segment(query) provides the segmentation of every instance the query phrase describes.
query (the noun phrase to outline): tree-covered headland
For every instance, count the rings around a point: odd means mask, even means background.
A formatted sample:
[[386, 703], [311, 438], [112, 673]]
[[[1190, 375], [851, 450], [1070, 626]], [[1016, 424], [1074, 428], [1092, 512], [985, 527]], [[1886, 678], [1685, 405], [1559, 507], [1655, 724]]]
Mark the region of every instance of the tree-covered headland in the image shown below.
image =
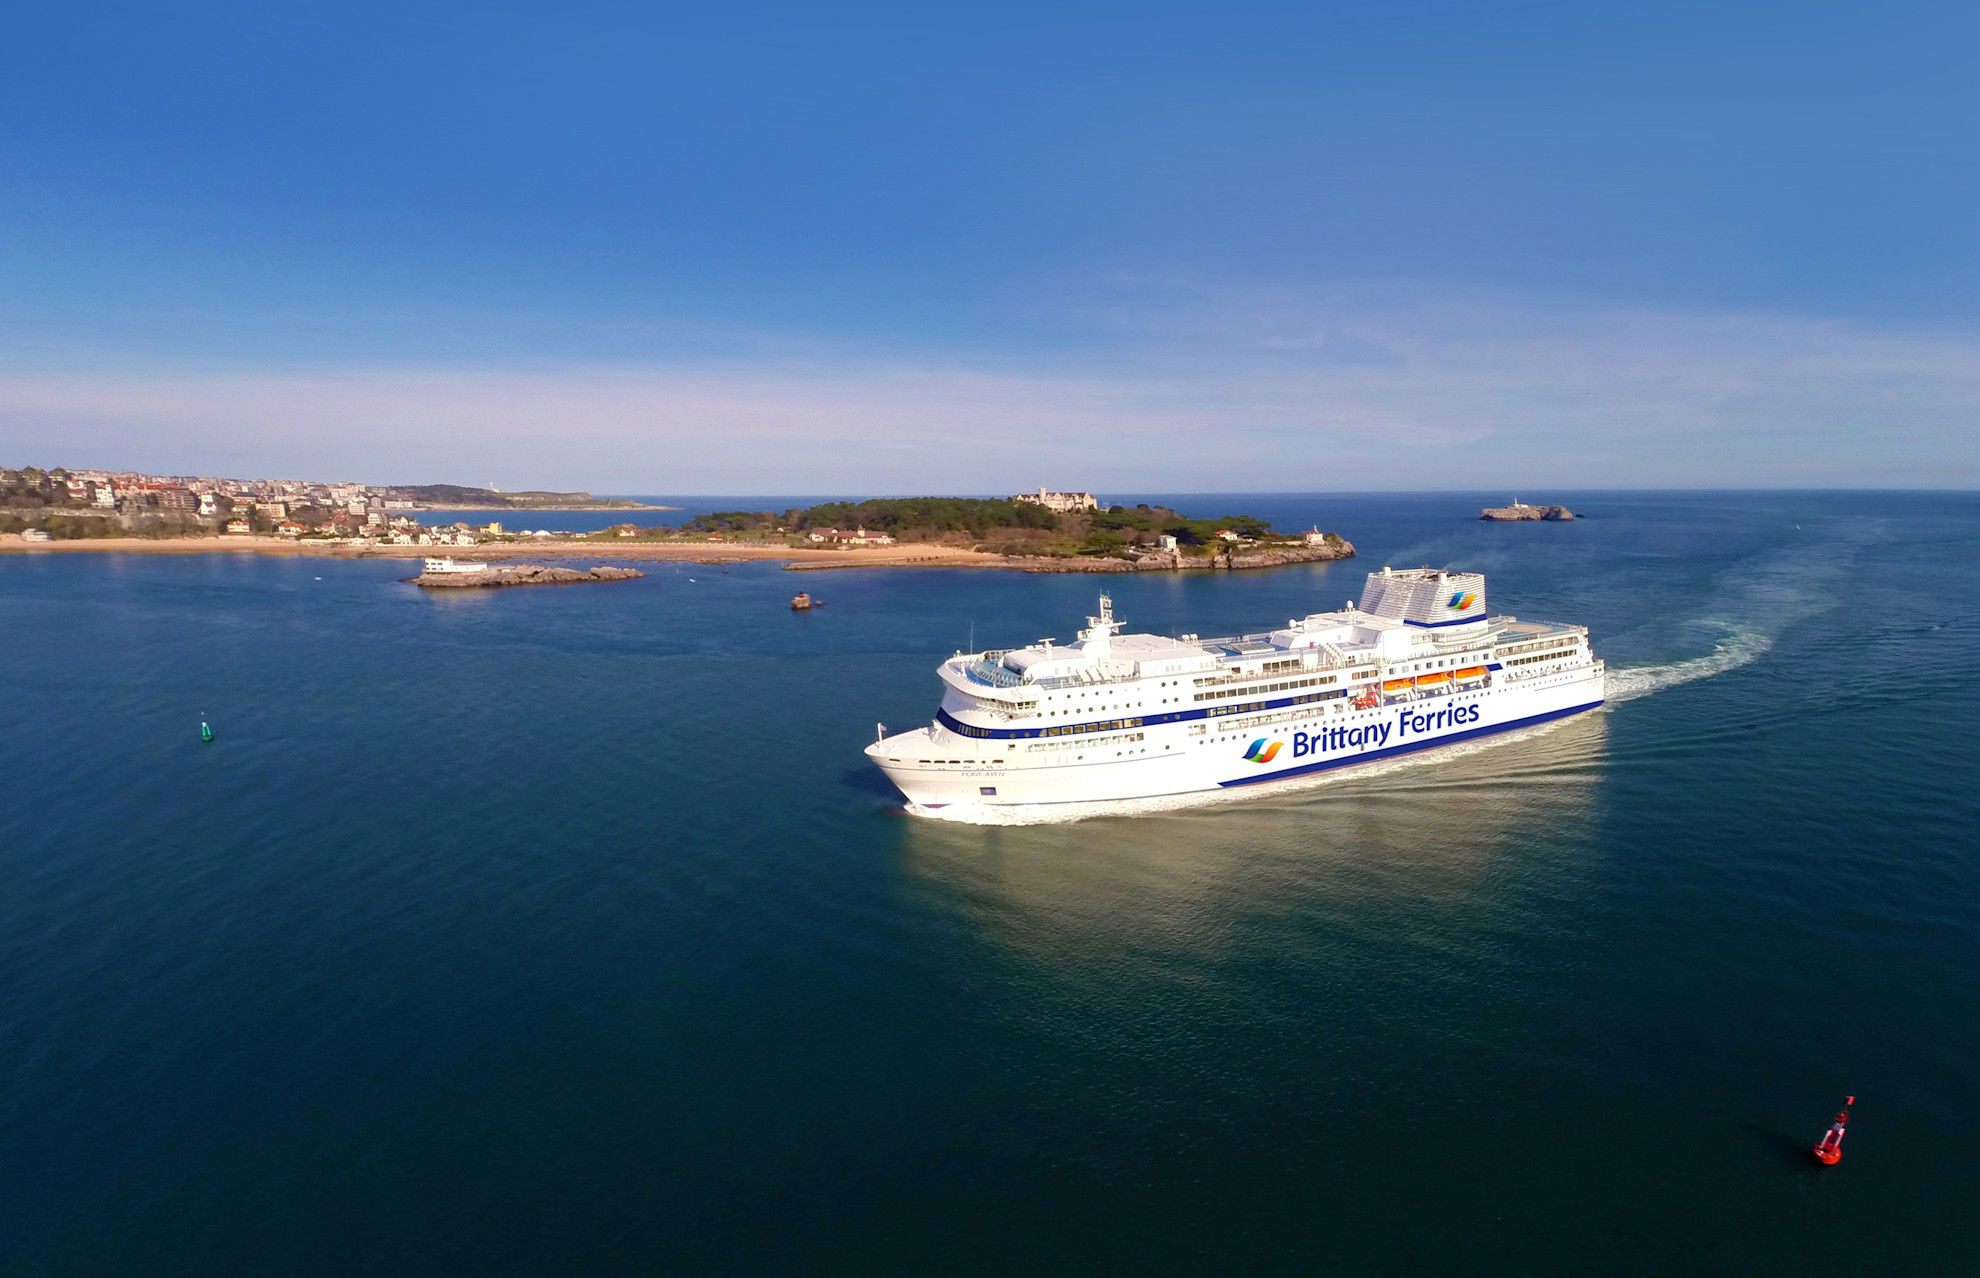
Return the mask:
[[629, 534], [650, 539], [694, 536], [804, 543], [814, 534], [860, 530], [891, 535], [898, 543], [964, 545], [999, 554], [1065, 556], [1123, 556], [1135, 548], [1154, 549], [1164, 536], [1173, 537], [1181, 554], [1209, 556], [1229, 542], [1228, 533], [1248, 543], [1297, 541], [1274, 531], [1266, 521], [1245, 514], [1193, 519], [1165, 506], [1142, 504], [1060, 514], [1036, 503], [996, 498], [917, 497], [827, 503], [781, 511], [722, 511], [699, 516], [675, 526], [638, 528], [629, 525], [598, 535], [601, 539]]

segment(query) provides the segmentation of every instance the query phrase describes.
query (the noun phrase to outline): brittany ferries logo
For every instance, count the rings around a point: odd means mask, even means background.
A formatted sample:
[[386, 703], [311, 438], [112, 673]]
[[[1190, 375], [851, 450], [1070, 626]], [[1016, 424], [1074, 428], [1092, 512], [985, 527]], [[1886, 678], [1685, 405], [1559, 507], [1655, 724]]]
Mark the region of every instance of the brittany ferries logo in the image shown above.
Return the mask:
[[1472, 606], [1477, 600], [1477, 595], [1473, 592], [1458, 591], [1453, 594], [1447, 603], [1447, 607], [1460, 611], [1465, 610]]
[[1269, 764], [1280, 751], [1284, 743], [1280, 741], [1272, 741], [1268, 748], [1266, 739], [1260, 738], [1253, 741], [1243, 757], [1248, 761], [1260, 764]]

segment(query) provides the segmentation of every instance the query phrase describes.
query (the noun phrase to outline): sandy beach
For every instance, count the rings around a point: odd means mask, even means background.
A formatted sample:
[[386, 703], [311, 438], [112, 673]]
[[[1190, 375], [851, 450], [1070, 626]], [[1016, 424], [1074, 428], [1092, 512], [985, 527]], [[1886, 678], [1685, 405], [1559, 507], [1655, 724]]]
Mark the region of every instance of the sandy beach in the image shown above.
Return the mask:
[[913, 544], [885, 549], [830, 549], [742, 543], [659, 543], [552, 540], [452, 547], [338, 545], [261, 536], [83, 539], [29, 543], [16, 534], [0, 534], [0, 554], [77, 554], [106, 553], [177, 554], [258, 554], [336, 559], [420, 559], [428, 556], [487, 561], [538, 560], [557, 557], [625, 561], [666, 561], [720, 564], [765, 560], [780, 561], [788, 572], [887, 567], [946, 567], [996, 569], [1043, 573], [1116, 573], [1146, 571], [1250, 570], [1353, 556], [1352, 546], [1342, 542], [1342, 549], [1303, 547], [1266, 548], [1256, 555], [1240, 555], [1236, 564], [1209, 560], [1143, 560], [1139, 565], [1111, 557], [1008, 556], [952, 546]]
[[881, 550], [796, 548], [781, 546], [720, 543], [657, 543], [548, 540], [460, 547], [385, 546], [363, 547], [255, 536], [84, 539], [29, 543], [16, 534], [0, 534], [0, 553], [258, 554], [343, 559], [412, 559], [446, 556], [459, 560], [501, 561], [550, 557], [723, 563], [778, 559], [797, 569], [898, 566], [1018, 567], [1004, 556], [939, 545], [919, 545]]

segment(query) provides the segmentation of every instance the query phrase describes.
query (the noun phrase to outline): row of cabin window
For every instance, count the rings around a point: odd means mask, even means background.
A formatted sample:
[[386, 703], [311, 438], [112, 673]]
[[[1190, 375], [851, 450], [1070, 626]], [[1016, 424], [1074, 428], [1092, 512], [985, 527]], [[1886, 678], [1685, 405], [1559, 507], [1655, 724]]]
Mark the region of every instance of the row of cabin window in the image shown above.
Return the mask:
[[1256, 685], [1239, 688], [1230, 688], [1195, 694], [1194, 700], [1198, 702], [1240, 696], [1248, 697], [1295, 688], [1331, 684], [1337, 681], [1338, 675], [1302, 679], [1261, 686]]
[[1416, 663], [1406, 668], [1399, 666], [1394, 673], [1407, 673], [1428, 669], [1455, 668], [1475, 664], [1484, 660], [1483, 656], [1465, 656], [1437, 661]]
[[1553, 652], [1518, 658], [1504, 662], [1507, 667], [1514, 667], [1546, 661], [1557, 660], [1574, 654], [1568, 652]]
[[1052, 741], [1032, 743], [1026, 746], [1027, 750], [1033, 752], [1044, 750], [1071, 748], [1079, 748], [1083, 749], [1103, 747], [1108, 744], [1119, 744], [1125, 742], [1137, 742], [1145, 740], [1145, 733], [1132, 733], [1119, 736], [1082, 740]]
[[1571, 648], [1579, 643], [1578, 637], [1569, 637], [1564, 639], [1560, 639], [1538, 643], [1530, 643], [1499, 649], [1497, 655], [1502, 658], [1513, 655], [1541, 650], [1550, 650], [1560, 648]]

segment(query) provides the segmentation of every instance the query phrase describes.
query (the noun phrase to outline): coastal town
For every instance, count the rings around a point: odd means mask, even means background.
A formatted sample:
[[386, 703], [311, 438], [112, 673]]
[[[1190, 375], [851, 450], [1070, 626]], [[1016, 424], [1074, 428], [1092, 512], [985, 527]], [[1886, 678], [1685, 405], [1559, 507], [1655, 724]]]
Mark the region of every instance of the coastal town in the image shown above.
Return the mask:
[[[512, 493], [450, 486], [411, 487], [280, 479], [242, 480], [78, 469], [0, 468], [0, 548], [208, 550], [410, 556], [443, 550], [475, 560], [541, 553], [629, 558], [780, 559], [790, 568], [944, 564], [1015, 568], [1036, 572], [1115, 572], [1264, 567], [1351, 557], [1354, 547], [1336, 534], [1313, 529], [1284, 535], [1254, 517], [1191, 518], [1165, 506], [1104, 504], [1092, 492], [1038, 489], [1001, 498], [877, 498], [777, 511], [716, 511], [664, 525], [628, 520], [593, 532], [553, 528], [545, 515], [556, 510], [670, 510], [586, 493]], [[434, 509], [482, 511], [474, 520], [433, 515]]]
[[502, 521], [421, 523], [418, 512], [459, 508], [514, 508], [519, 514], [567, 510], [664, 509], [627, 501], [599, 501], [587, 492], [504, 494], [498, 490], [439, 486], [393, 486], [286, 479], [243, 480], [64, 468], [0, 468], [0, 533], [15, 533], [27, 542], [113, 538], [268, 537], [346, 545], [469, 546], [507, 535]]

